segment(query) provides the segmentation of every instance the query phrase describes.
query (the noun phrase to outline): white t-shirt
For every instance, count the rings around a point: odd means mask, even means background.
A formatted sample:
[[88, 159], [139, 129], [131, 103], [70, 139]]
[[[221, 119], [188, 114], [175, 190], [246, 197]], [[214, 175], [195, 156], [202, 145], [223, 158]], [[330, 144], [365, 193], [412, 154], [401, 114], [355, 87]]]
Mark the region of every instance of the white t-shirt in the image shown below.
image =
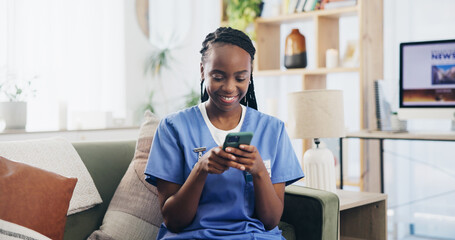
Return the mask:
[[240, 120], [238, 124], [234, 129], [228, 130], [222, 130], [215, 127], [210, 121], [207, 114], [206, 107], [206, 102], [202, 103], [201, 102], [198, 106], [202, 114], [204, 120], [209, 129], [213, 139], [219, 145], [217, 146], [222, 146], [223, 143], [227, 134], [233, 132], [240, 132], [240, 130], [244, 120], [246, 109], [245, 105], [241, 105], [242, 109], [241, 119]]

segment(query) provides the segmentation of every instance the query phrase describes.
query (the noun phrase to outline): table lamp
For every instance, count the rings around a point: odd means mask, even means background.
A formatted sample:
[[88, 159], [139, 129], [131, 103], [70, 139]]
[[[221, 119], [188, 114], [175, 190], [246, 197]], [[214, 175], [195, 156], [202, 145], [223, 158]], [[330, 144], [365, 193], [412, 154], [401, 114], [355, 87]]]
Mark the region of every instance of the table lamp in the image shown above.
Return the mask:
[[305, 139], [309, 138], [314, 140], [315, 145], [304, 153], [303, 159], [303, 163], [305, 175], [305, 182], [307, 187], [315, 188], [335, 192], [336, 186], [335, 163], [333, 155], [331, 151], [320, 144], [319, 138], [337, 138], [345, 136], [344, 114], [343, 103], [343, 95], [341, 90], [330, 90], [322, 89], [320, 90], [305, 90], [301, 92], [296, 92], [288, 94], [288, 122], [289, 136], [292, 138]]

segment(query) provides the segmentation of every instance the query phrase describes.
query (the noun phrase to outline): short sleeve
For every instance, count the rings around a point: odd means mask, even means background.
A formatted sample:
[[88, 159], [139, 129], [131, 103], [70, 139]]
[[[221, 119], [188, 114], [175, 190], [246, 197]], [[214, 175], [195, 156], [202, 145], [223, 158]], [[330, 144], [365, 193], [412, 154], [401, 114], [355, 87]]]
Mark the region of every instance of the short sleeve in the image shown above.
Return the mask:
[[305, 176], [304, 175], [302, 169], [293, 148], [289, 137], [284, 126], [284, 123], [280, 123], [280, 128], [278, 139], [277, 149], [275, 159], [272, 164], [272, 176], [271, 180], [273, 184], [278, 183], [285, 182], [286, 186], [291, 184]]
[[156, 131], [152, 144], [145, 172], [146, 177], [146, 181], [156, 186], [156, 178], [183, 185], [184, 181], [183, 167], [184, 157], [179, 142], [178, 134], [170, 119], [166, 118], [160, 121], [160, 123]]

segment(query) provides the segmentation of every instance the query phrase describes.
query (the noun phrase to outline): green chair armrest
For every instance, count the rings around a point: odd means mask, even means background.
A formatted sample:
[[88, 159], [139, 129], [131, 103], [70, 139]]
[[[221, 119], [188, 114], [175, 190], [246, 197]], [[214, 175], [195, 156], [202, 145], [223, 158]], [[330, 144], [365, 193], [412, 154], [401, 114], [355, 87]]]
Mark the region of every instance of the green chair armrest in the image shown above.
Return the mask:
[[339, 199], [337, 195], [331, 192], [293, 185], [286, 187], [285, 200], [285, 206], [281, 220], [294, 226], [297, 239], [313, 240], [333, 240], [338, 238], [339, 205]]

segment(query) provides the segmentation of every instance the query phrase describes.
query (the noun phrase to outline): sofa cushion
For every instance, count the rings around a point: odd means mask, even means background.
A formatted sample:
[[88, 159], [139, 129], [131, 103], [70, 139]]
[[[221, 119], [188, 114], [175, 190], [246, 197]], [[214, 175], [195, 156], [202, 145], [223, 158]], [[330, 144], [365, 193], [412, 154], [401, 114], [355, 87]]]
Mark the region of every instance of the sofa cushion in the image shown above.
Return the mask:
[[155, 239], [159, 229], [162, 219], [157, 192], [156, 188], [145, 181], [144, 171], [155, 131], [160, 120], [148, 110], [144, 115], [144, 119], [139, 132], [139, 135], [133, 160], [121, 181], [111, 201], [102, 223], [101, 228], [90, 235], [89, 239]]
[[76, 177], [78, 181], [74, 190], [72, 199], [71, 199], [68, 211], [68, 215], [84, 211], [100, 204], [102, 200], [91, 176], [81, 158], [70, 141], [62, 137], [56, 137], [14, 141], [4, 141], [0, 142], [0, 151], [2, 156], [9, 159], [30, 165], [68, 177]]
[[0, 219], [0, 239], [5, 240], [22, 240], [26, 239], [35, 240], [51, 240], [51, 239], [35, 231], [28, 228], [26, 228], [17, 224], [6, 221]]
[[12, 161], [0, 156], [0, 219], [23, 226], [38, 232], [52, 239], [62, 239], [63, 237], [69, 204], [77, 181], [77, 178], [69, 178], [35, 167], [22, 163]]
[[[135, 140], [109, 141], [89, 141], [73, 142], [74, 147], [80, 156], [88, 170], [104, 202], [88, 210], [68, 216], [64, 236], [64, 240], [86, 239], [96, 230], [100, 228], [104, 217], [114, 194], [122, 178], [125, 174], [134, 156], [137, 139]], [[135, 131], [139, 133], [139, 126]]]

